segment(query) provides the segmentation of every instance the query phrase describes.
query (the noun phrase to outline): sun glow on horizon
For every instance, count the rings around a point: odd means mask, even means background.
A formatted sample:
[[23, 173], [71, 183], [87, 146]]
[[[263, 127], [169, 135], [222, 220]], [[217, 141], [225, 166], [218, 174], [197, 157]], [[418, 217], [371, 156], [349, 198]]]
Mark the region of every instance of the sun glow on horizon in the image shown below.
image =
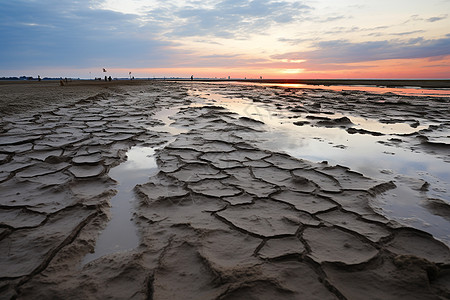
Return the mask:
[[284, 69], [286, 70], [282, 70], [281, 73], [288, 74], [297, 74], [302, 73], [306, 70], [302, 69]]

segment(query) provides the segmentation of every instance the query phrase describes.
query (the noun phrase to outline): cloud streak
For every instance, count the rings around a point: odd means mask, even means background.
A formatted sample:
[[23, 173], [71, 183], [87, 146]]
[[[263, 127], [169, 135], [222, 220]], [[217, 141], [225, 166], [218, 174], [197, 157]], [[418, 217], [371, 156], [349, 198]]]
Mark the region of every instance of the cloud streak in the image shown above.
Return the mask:
[[316, 50], [308, 51], [286, 53], [272, 56], [273, 59], [304, 59], [310, 62], [315, 62], [319, 64], [324, 64], [335, 63], [339, 64], [396, 59], [404, 59], [427, 58], [450, 55], [450, 37], [440, 39], [426, 40], [422, 38], [412, 39], [405, 41], [392, 40], [374, 41], [356, 43], [344, 40], [340, 40], [322, 41], [315, 44]]
[[448, 16], [448, 14], [443, 14], [445, 15], [436, 16], [438, 17], [432, 17], [425, 20], [428, 22], [435, 22], [443, 20], [447, 18]]

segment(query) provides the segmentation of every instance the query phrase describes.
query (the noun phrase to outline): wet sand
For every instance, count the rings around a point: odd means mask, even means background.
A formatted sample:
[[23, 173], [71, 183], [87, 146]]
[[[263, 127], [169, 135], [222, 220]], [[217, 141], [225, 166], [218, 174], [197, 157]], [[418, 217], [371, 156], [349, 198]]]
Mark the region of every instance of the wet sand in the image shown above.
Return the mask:
[[[324, 127], [350, 137], [388, 137], [383, 142], [429, 154], [448, 165], [449, 99], [412, 98], [388, 95], [380, 97], [364, 93], [304, 91], [300, 89], [212, 86], [207, 83], [136, 81], [132, 83], [76, 83], [61, 87], [51, 82], [44, 88], [35, 83], [0, 85], [1, 94], [7, 96], [0, 109], [0, 188], [1, 194], [0, 217], [0, 294], [2, 299], [70, 298], [157, 299], [444, 299], [450, 296], [450, 251], [447, 245], [426, 232], [397, 222], [373, 208], [375, 200], [395, 189], [402, 181], [376, 178], [337, 163], [305, 159], [288, 151], [281, 151], [279, 132], [271, 129], [273, 118], [261, 118], [261, 108], [292, 126], [312, 131]], [[146, 157], [153, 157], [158, 169], [154, 172], [153, 161], [141, 161], [149, 166], [139, 178], [131, 179], [133, 192], [123, 197], [131, 203], [131, 232], [116, 235], [118, 246], [124, 235], [137, 233], [139, 243], [130, 250], [105, 251], [102, 256], [86, 260], [90, 253], [102, 251], [96, 245], [115, 218], [130, 219], [130, 213], [115, 213], [115, 198], [123, 188], [114, 173], [130, 156], [131, 168], [139, 169], [139, 158], [133, 159], [131, 149], [142, 150]], [[402, 136], [401, 141], [391, 133], [369, 128], [344, 115], [351, 111], [357, 115], [384, 120], [385, 124], [404, 123], [415, 130]], [[449, 219], [448, 201], [437, 197], [428, 201], [431, 210]], [[422, 195], [431, 185], [413, 178], [401, 178]], [[235, 97], [246, 101], [233, 103]]]

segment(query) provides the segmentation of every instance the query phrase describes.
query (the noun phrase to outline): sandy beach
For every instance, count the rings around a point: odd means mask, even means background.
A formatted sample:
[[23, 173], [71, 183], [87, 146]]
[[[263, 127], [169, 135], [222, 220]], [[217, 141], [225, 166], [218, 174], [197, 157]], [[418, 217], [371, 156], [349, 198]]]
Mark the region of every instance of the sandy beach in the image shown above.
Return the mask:
[[155, 81], [136, 80], [107, 82], [75, 81], [60, 87], [58, 82], [0, 82], [0, 299], [385, 299], [450, 299], [450, 200], [449, 195], [450, 97], [406, 96], [359, 91], [339, 91], [230, 83]]

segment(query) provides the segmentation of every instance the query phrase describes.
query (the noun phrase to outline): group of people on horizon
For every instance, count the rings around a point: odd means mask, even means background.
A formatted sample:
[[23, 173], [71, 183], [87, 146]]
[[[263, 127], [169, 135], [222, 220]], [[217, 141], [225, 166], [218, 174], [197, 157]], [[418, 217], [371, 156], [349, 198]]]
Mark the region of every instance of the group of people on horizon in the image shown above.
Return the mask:
[[62, 76], [60, 79], [60, 86], [63, 86], [68, 83], [68, 80], [66, 76], [63, 80]]

